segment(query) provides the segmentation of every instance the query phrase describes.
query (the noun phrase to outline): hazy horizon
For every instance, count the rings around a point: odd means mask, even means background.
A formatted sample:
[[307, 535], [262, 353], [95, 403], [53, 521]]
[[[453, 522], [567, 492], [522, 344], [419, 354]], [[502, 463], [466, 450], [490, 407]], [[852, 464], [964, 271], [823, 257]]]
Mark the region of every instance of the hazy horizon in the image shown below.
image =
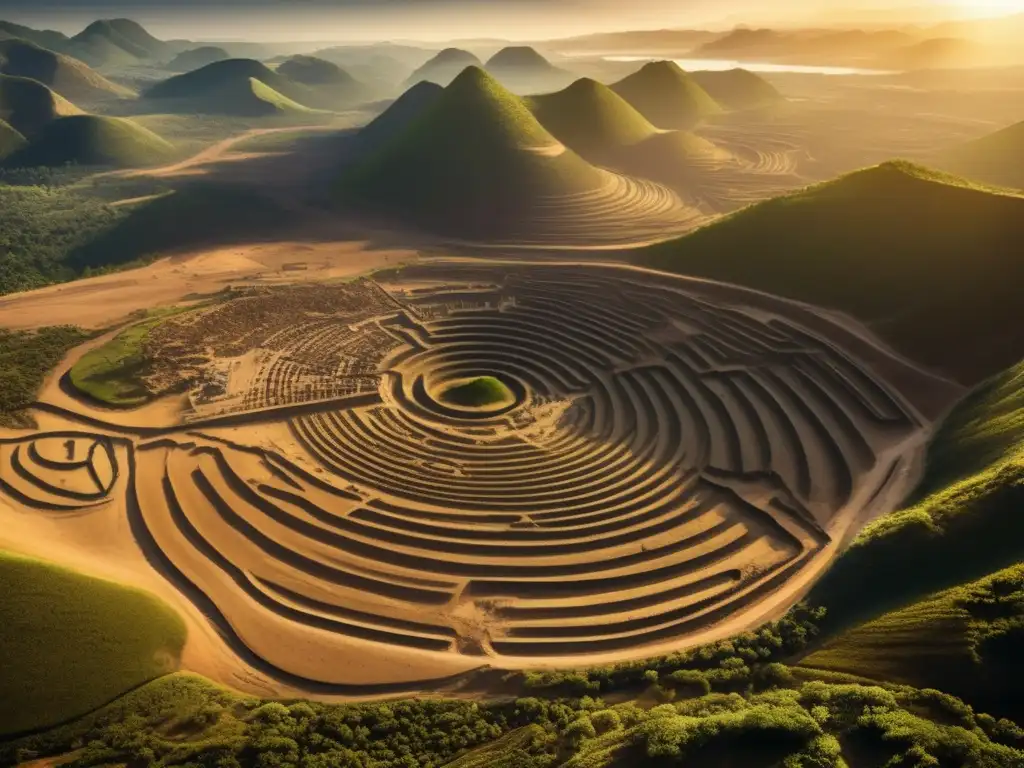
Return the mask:
[[[477, 0], [219, 0], [213, 3], [190, 0], [106, 0], [96, 3], [73, 0], [5, 0], [0, 3], [0, 18], [74, 34], [96, 18], [128, 16], [147, 26], [155, 34], [166, 39], [354, 42], [378, 40], [440, 41], [464, 38], [489, 38], [507, 40], [542, 40], [613, 31], [679, 28], [727, 29], [740, 25], [784, 27], [845, 24], [869, 26], [921, 24], [1024, 12], [1024, 0], [993, 0], [977, 2], [966, 0], [892, 0], [884, 5], [878, 0], [794, 0], [768, 5], [758, 0], [637, 0], [625, 8], [619, 0], [505, 0], [496, 3]], [[245, 27], [240, 29], [239, 12], [245, 13]]]

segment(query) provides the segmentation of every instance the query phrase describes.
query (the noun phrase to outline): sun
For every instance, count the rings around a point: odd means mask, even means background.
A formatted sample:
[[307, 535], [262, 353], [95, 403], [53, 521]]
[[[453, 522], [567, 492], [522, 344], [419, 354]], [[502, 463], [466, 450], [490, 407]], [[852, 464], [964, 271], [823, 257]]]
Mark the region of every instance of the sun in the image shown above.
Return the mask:
[[1024, 13], [1024, 0], [953, 0], [952, 4], [964, 15], [978, 17], [988, 17], [1006, 15], [1017, 13]]

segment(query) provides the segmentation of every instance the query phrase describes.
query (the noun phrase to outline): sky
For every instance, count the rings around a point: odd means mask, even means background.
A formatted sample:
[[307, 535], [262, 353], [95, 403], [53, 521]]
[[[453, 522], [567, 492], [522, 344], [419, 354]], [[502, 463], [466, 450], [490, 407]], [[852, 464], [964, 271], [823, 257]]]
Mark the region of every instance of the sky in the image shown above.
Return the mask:
[[98, 17], [128, 16], [141, 22], [159, 37], [201, 40], [324, 41], [485, 38], [540, 40], [592, 32], [689, 27], [727, 29], [739, 24], [773, 26], [849, 21], [897, 23], [1024, 11], [1024, 0], [0, 0], [0, 18], [74, 33]]

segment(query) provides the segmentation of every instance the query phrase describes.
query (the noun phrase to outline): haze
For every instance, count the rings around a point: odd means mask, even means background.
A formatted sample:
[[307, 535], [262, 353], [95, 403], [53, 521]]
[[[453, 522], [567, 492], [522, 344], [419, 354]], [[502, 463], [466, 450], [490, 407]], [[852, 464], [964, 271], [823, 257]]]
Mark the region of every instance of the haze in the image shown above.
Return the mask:
[[4, 17], [20, 23], [49, 27], [72, 35], [98, 16], [130, 16], [148, 26], [157, 36], [198, 40], [323, 41], [353, 41], [409, 39], [438, 41], [469, 37], [532, 40], [628, 29], [657, 29], [687, 27], [725, 29], [742, 24], [780, 27], [813, 24], [856, 24], [864, 26], [883, 24], [934, 24], [945, 20], [997, 16], [1024, 11], [1024, 0], [944, 0], [933, 2], [913, 0], [883, 4], [876, 0], [791, 0], [769, 3], [758, 0], [641, 0], [626, 4], [613, 0], [406, 0], [220, 0], [214, 4], [195, 0], [109, 0], [103, 3], [88, 3], [77, 0], [13, 0], [1, 4]]

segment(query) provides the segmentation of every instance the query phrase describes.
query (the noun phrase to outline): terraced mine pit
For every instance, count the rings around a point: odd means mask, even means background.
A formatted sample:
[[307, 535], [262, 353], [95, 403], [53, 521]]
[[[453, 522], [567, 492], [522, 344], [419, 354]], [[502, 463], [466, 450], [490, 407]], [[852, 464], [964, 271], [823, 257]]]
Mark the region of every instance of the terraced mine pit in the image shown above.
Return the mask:
[[864, 521], [896, 504], [908, 485], [927, 422], [900, 392], [921, 389], [924, 376], [871, 342], [867, 332], [800, 305], [726, 286], [615, 266], [439, 261], [409, 266], [354, 283], [265, 290], [170, 318], [149, 334], [149, 388], [190, 389], [184, 410], [160, 423], [90, 406], [57, 386], [46, 389], [38, 409], [41, 433], [2, 445], [2, 488], [14, 503], [50, 517], [74, 539], [73, 521], [92, 514], [130, 532], [131, 544], [218, 633], [247, 668], [298, 689], [335, 695], [430, 687], [479, 666], [519, 667], [639, 657], [736, 632], [788, 608]]

